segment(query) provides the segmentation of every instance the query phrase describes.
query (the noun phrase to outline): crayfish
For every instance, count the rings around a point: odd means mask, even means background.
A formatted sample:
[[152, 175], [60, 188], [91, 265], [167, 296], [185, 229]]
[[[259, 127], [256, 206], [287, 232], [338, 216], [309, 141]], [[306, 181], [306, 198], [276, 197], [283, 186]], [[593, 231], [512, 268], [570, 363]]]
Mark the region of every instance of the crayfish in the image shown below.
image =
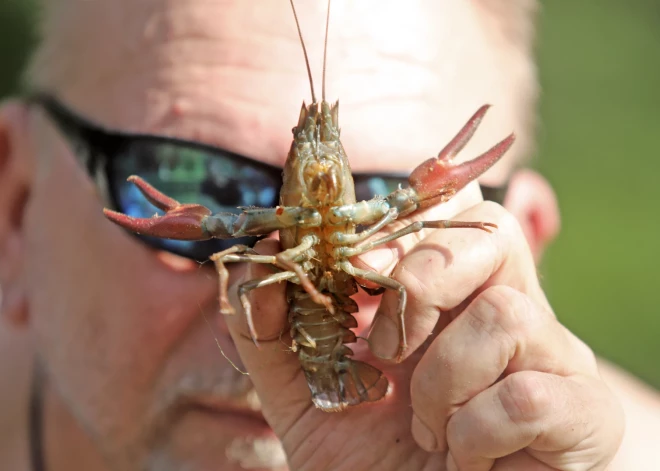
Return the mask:
[[424, 208], [445, 202], [498, 161], [514, 142], [513, 133], [476, 159], [459, 164], [453, 163], [453, 159], [470, 140], [487, 111], [488, 105], [482, 106], [437, 156], [422, 163], [409, 175], [409, 187], [398, 189], [386, 196], [356, 203], [354, 184], [347, 157], [339, 137], [338, 102], [331, 104], [325, 100], [325, 73], [321, 103], [315, 97], [307, 55], [294, 7], [293, 12], [300, 37], [312, 89], [312, 103], [307, 105], [303, 102], [284, 169], [279, 206], [272, 208], [247, 208], [237, 213], [213, 213], [205, 207], [195, 204], [182, 204], [160, 192], [136, 175], [129, 178], [154, 205], [166, 211], [164, 215], [151, 218], [134, 218], [105, 209], [106, 217], [130, 231], [149, 236], [182, 240], [228, 239], [249, 236], [263, 236], [278, 231], [283, 250], [275, 255], [261, 255], [246, 245], [235, 245], [212, 256], [219, 275], [220, 311], [226, 315], [235, 312], [228, 300], [226, 263], [241, 262], [269, 264], [276, 271], [267, 276], [249, 281], [238, 287], [239, 295], [253, 340], [257, 341], [248, 295], [251, 290], [275, 283], [286, 282], [292, 350], [297, 353], [315, 405], [325, 411], [338, 411], [357, 404], [376, 401], [384, 397], [388, 389], [388, 380], [380, 370], [364, 362], [352, 359], [353, 351], [346, 345], [356, 341], [355, 335], [357, 304], [351, 298], [358, 290], [358, 280], [366, 280], [380, 288], [364, 288], [370, 294], [379, 294], [388, 289], [398, 292], [399, 356], [407, 347], [405, 325], [406, 291], [404, 286], [392, 278], [353, 266], [350, 259], [380, 245], [426, 228], [474, 228], [487, 231], [497, 226], [487, 222], [463, 222], [450, 220], [418, 221], [383, 237], [372, 237], [389, 224]]

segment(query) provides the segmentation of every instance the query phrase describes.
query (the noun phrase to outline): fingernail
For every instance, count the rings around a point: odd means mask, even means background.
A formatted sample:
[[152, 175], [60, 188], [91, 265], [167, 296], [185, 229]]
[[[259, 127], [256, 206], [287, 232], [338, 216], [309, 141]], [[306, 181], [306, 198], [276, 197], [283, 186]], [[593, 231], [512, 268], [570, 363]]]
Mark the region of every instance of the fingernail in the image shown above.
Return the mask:
[[446, 470], [449, 471], [458, 471], [458, 468], [456, 463], [450, 451], [447, 453], [446, 462]]
[[434, 433], [415, 415], [413, 415], [411, 430], [413, 437], [421, 448], [428, 452], [436, 451], [437, 447], [437, 441]]
[[368, 338], [372, 353], [376, 356], [382, 359], [392, 359], [397, 355], [399, 347], [399, 339], [398, 326], [387, 316], [383, 314], [377, 313], [375, 317], [374, 324]]
[[393, 269], [396, 263], [394, 249], [383, 247], [385, 248], [375, 249], [358, 256], [360, 260], [374, 271], [381, 274], [388, 275]]

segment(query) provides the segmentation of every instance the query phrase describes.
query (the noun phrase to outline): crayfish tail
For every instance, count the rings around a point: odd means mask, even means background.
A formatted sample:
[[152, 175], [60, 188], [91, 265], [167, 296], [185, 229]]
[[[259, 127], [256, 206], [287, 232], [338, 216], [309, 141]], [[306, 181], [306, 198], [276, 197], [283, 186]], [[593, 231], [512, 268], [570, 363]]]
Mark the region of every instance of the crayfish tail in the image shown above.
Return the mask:
[[374, 402], [383, 398], [387, 392], [389, 387], [389, 383], [387, 379], [381, 371], [375, 367], [362, 361], [347, 359], [348, 366], [348, 370], [340, 374], [340, 382], [347, 398], [354, 400], [359, 398], [359, 402]]
[[[342, 295], [322, 290], [334, 303], [332, 311], [316, 302], [301, 286], [291, 284], [287, 295], [291, 302], [289, 316], [291, 327], [291, 336], [315, 406], [325, 412], [337, 412], [359, 404], [378, 401], [387, 394], [389, 387], [388, 379], [379, 369], [364, 362], [352, 358], [355, 352], [346, 345], [357, 342], [357, 335], [351, 330], [357, 326], [357, 321], [352, 314], [357, 311], [358, 305], [349, 297], [358, 289], [350, 284], [343, 286]], [[349, 283], [349, 278], [342, 280], [337, 274], [335, 281], [337, 285], [342, 281]]]
[[380, 370], [366, 363], [348, 358], [341, 360], [339, 371], [331, 365], [327, 368], [320, 368], [314, 372], [304, 370], [312, 396], [312, 400], [316, 407], [326, 412], [336, 412], [344, 410], [350, 406], [354, 406], [366, 402], [375, 402], [383, 398], [387, 393], [389, 386], [388, 380]]

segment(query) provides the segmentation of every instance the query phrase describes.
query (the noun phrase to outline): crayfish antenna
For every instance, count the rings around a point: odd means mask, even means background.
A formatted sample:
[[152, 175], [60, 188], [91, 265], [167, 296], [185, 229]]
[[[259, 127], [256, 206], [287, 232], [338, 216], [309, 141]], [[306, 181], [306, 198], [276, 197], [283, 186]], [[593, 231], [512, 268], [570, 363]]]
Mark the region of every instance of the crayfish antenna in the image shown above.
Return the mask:
[[330, 8], [331, 0], [328, 0], [327, 8], [326, 21], [326, 26], [324, 44], [323, 64], [322, 81], [322, 101], [326, 101], [326, 68], [327, 52], [328, 34], [329, 28]]
[[299, 22], [295, 8], [293, 0], [290, 0], [290, 2], [296, 25], [301, 44], [303, 51], [304, 56], [310, 84], [312, 99], [313, 103], [317, 103], [316, 97], [315, 95], [312, 75], [310, 66], [307, 52], [303, 38]]

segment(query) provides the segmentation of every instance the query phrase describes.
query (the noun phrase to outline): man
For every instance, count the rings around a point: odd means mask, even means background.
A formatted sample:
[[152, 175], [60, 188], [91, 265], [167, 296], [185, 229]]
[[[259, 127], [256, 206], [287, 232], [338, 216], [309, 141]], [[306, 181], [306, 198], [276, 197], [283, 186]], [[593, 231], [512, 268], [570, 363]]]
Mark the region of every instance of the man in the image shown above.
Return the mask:
[[[500, 226], [492, 235], [478, 230], [433, 230], [363, 256], [360, 263], [406, 284], [410, 297], [406, 319], [411, 347], [404, 362], [380, 361], [393, 386], [382, 402], [331, 415], [314, 410], [296, 359], [279, 341], [286, 315], [282, 285], [262, 288], [251, 295], [262, 349], [250, 342], [242, 314], [224, 319], [218, 313], [215, 270], [136, 239], [103, 218], [101, 208], [112, 203], [107, 186], [119, 185], [99, 165], [90, 169], [91, 157], [47, 105], [16, 100], [4, 103], [0, 112], [0, 278], [3, 318], [0, 341], [3, 374], [0, 464], [10, 470], [201, 469], [444, 469], [453, 470], [604, 469], [614, 457], [611, 469], [653, 469], [659, 466], [651, 441], [660, 419], [658, 396], [606, 366], [599, 369], [590, 350], [558, 323], [540, 287], [533, 263], [559, 227], [552, 192], [539, 175], [514, 170], [530, 151], [536, 86], [531, 51], [535, 2], [379, 2], [337, 2], [333, 5], [327, 75], [329, 95], [341, 97], [342, 137], [354, 172], [405, 172], [438, 151], [481, 104], [495, 104], [462, 157], [471, 158], [515, 129], [518, 143], [480, 182], [497, 187], [511, 179], [503, 206], [481, 202], [477, 185], [469, 186], [446, 205], [426, 211], [415, 218], [487, 221]], [[30, 70], [31, 88], [49, 92], [68, 108], [110, 130], [171, 136], [210, 145], [282, 167], [301, 100], [310, 98], [292, 13], [285, 1], [111, 1], [53, 0], [45, 5], [41, 43]], [[320, 70], [325, 5], [301, 3], [299, 13], [314, 72]], [[388, 292], [383, 298], [369, 340], [374, 353], [389, 359], [396, 344], [391, 319], [397, 299]], [[365, 335], [380, 300], [358, 295], [360, 324]], [[261, 266], [232, 266], [231, 286], [266, 273]], [[148, 167], [154, 157], [144, 152], [120, 153], [126, 166]], [[229, 358], [248, 370], [255, 387], [220, 355], [206, 319], [215, 328], [218, 343]], [[255, 245], [258, 253], [277, 253], [278, 243], [272, 237]], [[628, 413], [625, 437], [621, 402]]]

